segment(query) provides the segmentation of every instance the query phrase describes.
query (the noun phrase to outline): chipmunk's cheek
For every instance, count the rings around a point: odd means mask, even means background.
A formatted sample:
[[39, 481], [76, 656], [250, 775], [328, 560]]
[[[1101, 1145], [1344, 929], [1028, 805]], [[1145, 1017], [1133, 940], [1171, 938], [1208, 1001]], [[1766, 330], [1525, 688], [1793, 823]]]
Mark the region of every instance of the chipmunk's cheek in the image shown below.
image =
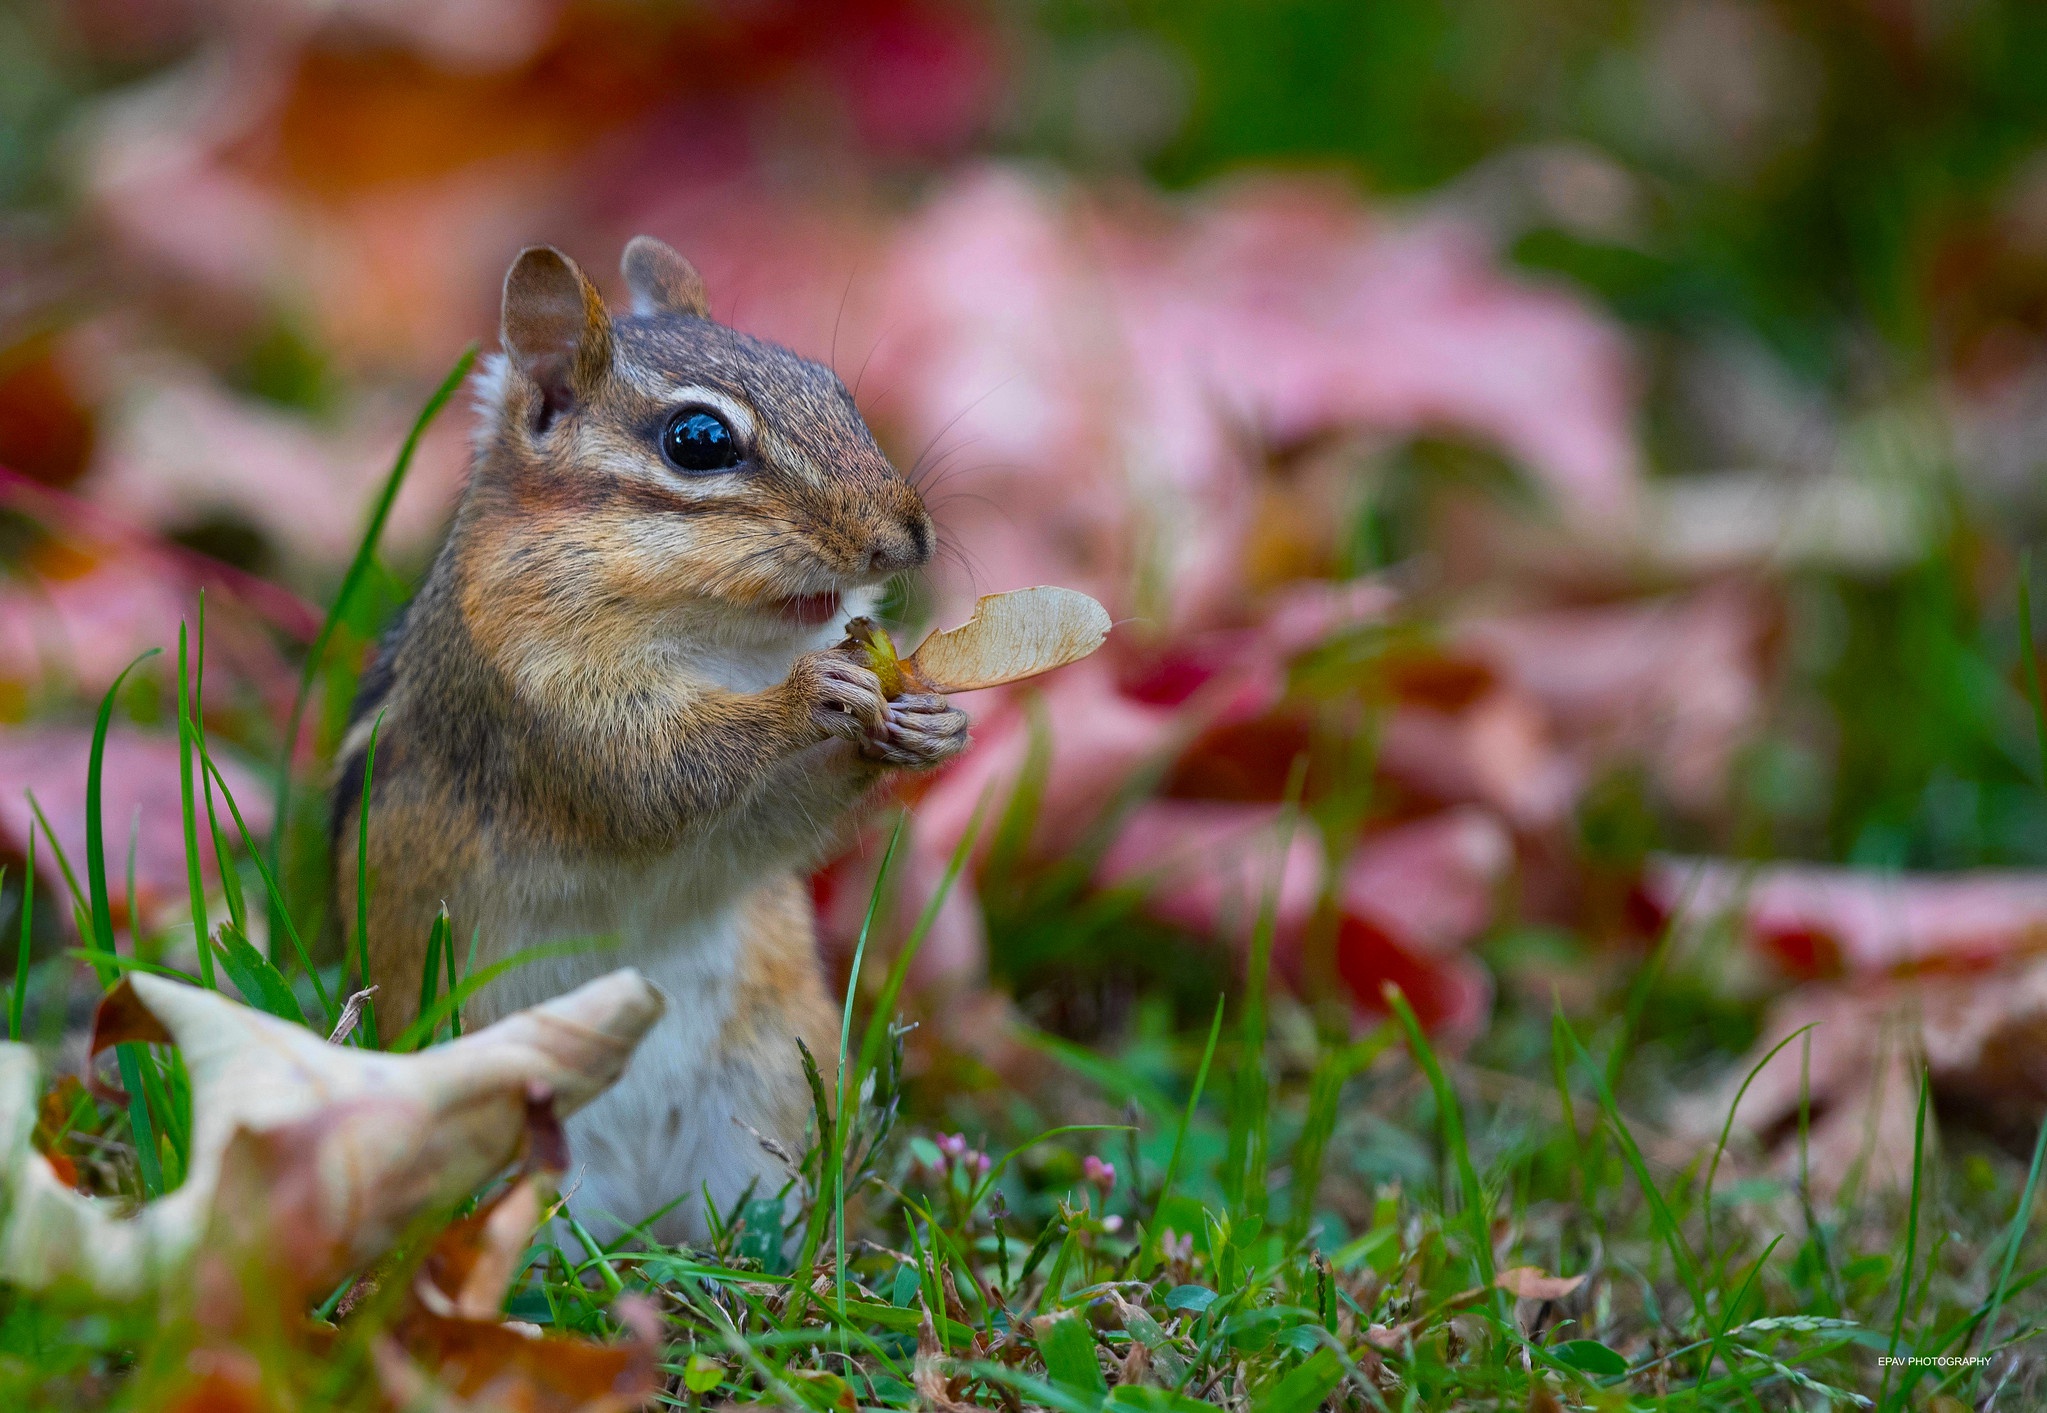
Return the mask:
[[813, 629], [824, 626], [841, 612], [841, 596], [835, 591], [778, 599], [771, 604], [771, 611], [794, 626]]

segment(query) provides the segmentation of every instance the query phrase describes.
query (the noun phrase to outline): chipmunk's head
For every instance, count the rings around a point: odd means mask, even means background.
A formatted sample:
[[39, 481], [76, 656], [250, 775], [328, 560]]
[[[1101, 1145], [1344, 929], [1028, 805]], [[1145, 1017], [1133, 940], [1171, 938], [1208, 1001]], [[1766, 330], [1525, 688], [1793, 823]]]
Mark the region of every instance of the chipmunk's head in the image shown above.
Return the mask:
[[628, 244], [621, 263], [632, 311], [615, 319], [583, 271], [552, 247], [528, 248], [505, 279], [501, 355], [483, 381], [484, 418], [476, 487], [499, 530], [488, 577], [524, 617], [546, 606], [613, 622], [623, 631], [671, 629], [760, 644], [812, 638], [873, 599], [884, 580], [930, 561], [935, 530], [920, 496], [883, 455], [841, 380], [826, 367], [712, 321], [697, 271], [667, 245], [643, 235]]

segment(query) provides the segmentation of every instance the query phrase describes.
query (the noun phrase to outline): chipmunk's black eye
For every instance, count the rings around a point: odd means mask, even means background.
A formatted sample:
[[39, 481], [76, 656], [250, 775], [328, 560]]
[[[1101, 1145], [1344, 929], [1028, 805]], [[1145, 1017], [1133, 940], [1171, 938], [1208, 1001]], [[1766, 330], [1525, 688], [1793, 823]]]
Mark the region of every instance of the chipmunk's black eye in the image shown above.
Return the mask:
[[668, 422], [661, 436], [662, 453], [672, 466], [685, 472], [704, 473], [732, 469], [743, 459], [736, 439], [727, 423], [715, 413], [699, 409], [680, 412]]

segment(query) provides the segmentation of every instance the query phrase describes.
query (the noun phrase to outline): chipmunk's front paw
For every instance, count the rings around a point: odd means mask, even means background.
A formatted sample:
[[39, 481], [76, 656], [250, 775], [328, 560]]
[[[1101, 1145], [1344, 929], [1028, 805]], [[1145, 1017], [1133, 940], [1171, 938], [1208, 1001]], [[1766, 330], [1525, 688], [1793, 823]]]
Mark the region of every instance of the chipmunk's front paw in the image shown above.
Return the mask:
[[862, 744], [885, 729], [888, 707], [879, 678], [863, 662], [840, 650], [828, 649], [803, 656], [793, 667], [788, 682], [807, 711], [811, 724], [826, 736], [835, 736]]
[[969, 745], [969, 717], [938, 695], [905, 695], [887, 703], [884, 721], [863, 740], [860, 753], [870, 760], [905, 769], [930, 769], [956, 756]]

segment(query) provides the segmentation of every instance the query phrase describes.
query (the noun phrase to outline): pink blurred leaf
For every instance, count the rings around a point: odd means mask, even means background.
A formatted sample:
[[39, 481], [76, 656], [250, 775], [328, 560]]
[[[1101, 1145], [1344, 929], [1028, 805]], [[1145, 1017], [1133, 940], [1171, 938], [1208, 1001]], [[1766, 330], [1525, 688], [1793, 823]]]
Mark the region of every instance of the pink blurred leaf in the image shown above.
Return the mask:
[[[178, 753], [175, 736], [148, 735], [119, 726], [109, 733], [105, 750], [102, 807], [111, 887], [117, 912], [126, 913], [125, 882], [131, 822], [140, 816], [134, 857], [138, 908], [145, 918], [185, 896], [187, 881], [180, 798]], [[33, 814], [24, 793], [32, 791], [75, 870], [84, 867], [86, 836], [86, 785], [91, 736], [84, 728], [0, 728], [0, 840], [12, 853], [24, 854]], [[249, 827], [261, 839], [270, 824], [269, 791], [256, 776], [216, 750], [215, 758]], [[64, 882], [52, 850], [39, 840], [38, 861], [46, 885], [62, 891]], [[201, 846], [201, 871], [210, 882], [217, 879], [212, 849]], [[223, 826], [233, 838], [233, 826], [222, 804]]]
[[1984, 870], [1955, 874], [1886, 873], [1840, 866], [1779, 864], [1756, 867], [1728, 861], [1657, 858], [1650, 863], [1642, 884], [1650, 902], [1666, 914], [1682, 906], [1693, 921], [1732, 915], [1751, 942], [1797, 974], [1820, 975], [1839, 972], [1867, 976], [1931, 968], [1981, 966], [2020, 952], [2047, 947], [2047, 872]]

